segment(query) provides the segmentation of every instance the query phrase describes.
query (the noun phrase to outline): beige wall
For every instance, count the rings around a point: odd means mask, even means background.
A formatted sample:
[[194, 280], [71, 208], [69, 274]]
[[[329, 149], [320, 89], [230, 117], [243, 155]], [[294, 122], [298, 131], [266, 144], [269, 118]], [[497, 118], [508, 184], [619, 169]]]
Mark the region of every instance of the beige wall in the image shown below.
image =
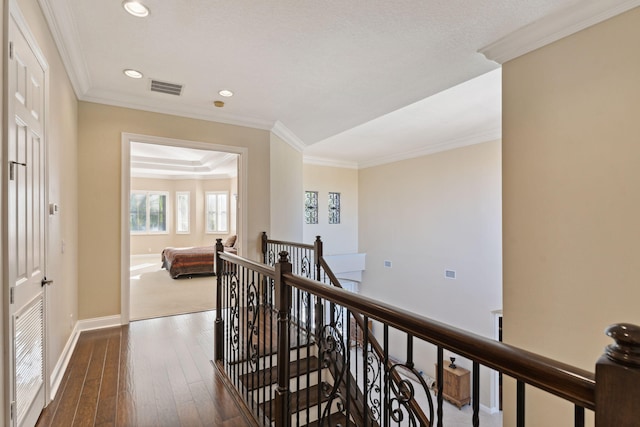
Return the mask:
[[296, 150], [275, 135], [271, 133], [270, 154], [270, 193], [271, 225], [269, 237], [273, 239], [297, 242], [302, 242], [302, 224], [303, 220], [302, 201], [302, 153]]
[[[640, 160], [640, 123], [638, 119], [640, 92], [640, 56], [637, 49], [640, 36], [640, 7], [509, 62], [503, 68], [504, 321], [505, 341], [591, 371], [595, 370], [595, 362], [610, 341], [603, 333], [604, 328], [615, 322], [640, 323], [638, 273], [638, 243], [640, 239], [640, 180], [637, 173]], [[569, 425], [572, 412], [571, 404], [551, 406], [547, 403], [527, 402], [527, 426]], [[505, 412], [505, 426], [513, 425], [512, 413]]]
[[[367, 265], [360, 288], [361, 293], [416, 313], [491, 338], [495, 336], [493, 311], [501, 308], [502, 271], [501, 256], [501, 168], [500, 141], [494, 141], [385, 165], [359, 170], [359, 251], [367, 253]], [[436, 348], [416, 344], [416, 365], [428, 375], [435, 377]], [[395, 335], [390, 339], [392, 356], [405, 358], [406, 338]], [[483, 370], [481, 404], [490, 408], [490, 384], [488, 372]], [[445, 279], [445, 269], [456, 270], [456, 280]], [[384, 268], [384, 260], [392, 261], [392, 268]], [[380, 337], [382, 330], [374, 326], [374, 333]], [[469, 363], [459, 360], [461, 366], [470, 367]]]
[[[303, 238], [305, 243], [313, 243], [318, 235], [322, 237], [324, 253], [328, 255], [354, 253], [358, 252], [358, 170], [352, 169], [304, 164], [303, 171], [304, 171], [303, 180], [304, 191], [318, 191], [319, 204], [318, 219], [318, 224], [306, 224], [303, 219]], [[328, 224], [328, 192], [341, 192], [341, 224]]]
[[[50, 202], [59, 204], [59, 214], [49, 217], [48, 225], [47, 276], [55, 282], [47, 288], [47, 324], [48, 336], [46, 361], [48, 372], [52, 373], [71, 334], [72, 328], [78, 317], [77, 288], [78, 284], [76, 267], [78, 263], [77, 194], [77, 102], [69, 79], [40, 9], [35, 0], [18, 0], [18, 4], [30, 30], [49, 65], [49, 95], [46, 113], [46, 139], [48, 154], [48, 197]], [[8, 327], [3, 324], [2, 331], [2, 341], [4, 346], [8, 342], [5, 333]], [[5, 408], [3, 403], [0, 410], [0, 419], [4, 419], [2, 412]], [[9, 400], [0, 394], [0, 401], [5, 402]], [[3, 389], [6, 382], [2, 379]]]
[[[221, 234], [206, 233], [205, 212], [206, 207], [205, 196], [206, 191], [224, 191], [228, 193], [230, 206], [236, 205], [233, 196], [237, 191], [235, 185], [238, 179], [214, 179], [210, 180], [186, 179], [174, 180], [169, 179], [131, 178], [131, 190], [146, 191], [168, 191], [167, 234], [139, 234], [131, 233], [130, 238], [130, 251], [132, 255], [153, 253], [160, 254], [165, 247], [213, 246], [217, 238], [225, 239], [232, 234], [236, 234], [235, 227], [235, 220], [229, 223], [229, 232]], [[190, 230], [189, 234], [176, 233], [176, 195], [177, 191], [188, 191], [190, 195]], [[235, 208], [229, 210], [230, 216], [235, 213]]]
[[82, 231], [79, 240], [80, 253], [78, 266], [80, 318], [85, 319], [120, 314], [120, 228], [121, 196], [120, 192], [121, 160], [121, 138], [123, 132], [248, 148], [248, 205], [246, 211], [248, 218], [248, 247], [244, 254], [252, 259], [259, 259], [259, 244], [260, 232], [269, 228], [269, 158], [270, 133], [266, 131], [218, 123], [90, 103], [80, 102], [78, 134], [79, 140], [79, 226]]

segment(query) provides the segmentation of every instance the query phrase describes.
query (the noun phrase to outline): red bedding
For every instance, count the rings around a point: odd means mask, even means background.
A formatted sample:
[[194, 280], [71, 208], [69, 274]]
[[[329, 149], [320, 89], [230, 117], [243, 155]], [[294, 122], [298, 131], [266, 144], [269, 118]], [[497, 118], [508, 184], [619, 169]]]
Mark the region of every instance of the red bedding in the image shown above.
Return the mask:
[[204, 246], [202, 247], [170, 248], [165, 248], [162, 253], [162, 267], [166, 269], [172, 278], [176, 278], [182, 275], [211, 274], [215, 273], [215, 246]]

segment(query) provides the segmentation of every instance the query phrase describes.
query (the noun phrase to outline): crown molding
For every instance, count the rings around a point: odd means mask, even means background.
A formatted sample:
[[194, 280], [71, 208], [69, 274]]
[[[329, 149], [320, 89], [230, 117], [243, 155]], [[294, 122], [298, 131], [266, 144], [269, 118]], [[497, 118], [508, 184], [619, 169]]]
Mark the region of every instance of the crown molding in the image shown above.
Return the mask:
[[271, 130], [273, 122], [266, 120], [226, 114], [221, 114], [198, 106], [161, 104], [157, 102], [152, 104], [147, 100], [133, 96], [120, 94], [117, 99], [108, 91], [91, 90], [88, 94], [80, 98], [81, 101], [89, 102], [158, 113], [215, 122], [240, 126], [264, 130]]
[[303, 163], [308, 164], [320, 166], [336, 167], [341, 168], [354, 169], [358, 169], [358, 164], [355, 162], [340, 160], [324, 158], [309, 156], [303, 156]]
[[[88, 91], [91, 86], [91, 81], [86, 62], [81, 50], [79, 43], [80, 38], [69, 8], [67, 1], [39, 0], [40, 7], [47, 22], [76, 95], [80, 99]], [[55, 2], [56, 8], [52, 7]]]
[[302, 152], [306, 148], [306, 144], [281, 122], [277, 120], [271, 129], [271, 132], [280, 138], [289, 145], [297, 151]]
[[411, 150], [366, 161], [358, 164], [359, 169], [371, 167], [424, 156], [467, 146], [491, 141], [500, 140], [502, 136], [502, 131], [500, 127], [492, 130], [456, 139], [434, 144], [414, 150]]
[[224, 180], [231, 179], [235, 177], [235, 175], [227, 174], [196, 175], [191, 175], [187, 174], [181, 175], [175, 175], [155, 173], [145, 173], [131, 172], [131, 178], [150, 179], [177, 180], [193, 180], [197, 181], [199, 180], [203, 181], [208, 180]]
[[542, 18], [515, 31], [478, 51], [488, 59], [501, 64], [568, 36], [639, 6], [640, 0], [590, 0], [577, 2], [566, 8]]

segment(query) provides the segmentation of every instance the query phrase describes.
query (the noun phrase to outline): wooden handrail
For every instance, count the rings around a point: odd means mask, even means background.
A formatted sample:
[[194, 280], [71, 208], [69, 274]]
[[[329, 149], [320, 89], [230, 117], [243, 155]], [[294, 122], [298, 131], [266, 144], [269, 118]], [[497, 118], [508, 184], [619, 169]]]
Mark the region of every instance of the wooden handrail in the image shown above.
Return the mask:
[[271, 278], [275, 278], [275, 268], [273, 267], [244, 258], [237, 255], [226, 252], [219, 252], [218, 255], [220, 259], [231, 262], [238, 265], [255, 271]]
[[[306, 244], [302, 243], [285, 241], [268, 239], [265, 232], [263, 232], [263, 238], [265, 243], [290, 246], [298, 248], [314, 250], [314, 245], [312, 244]], [[277, 253], [276, 256], [278, 255]]]
[[595, 375], [585, 370], [544, 357], [528, 351], [477, 335], [407, 311], [379, 301], [307, 279], [293, 274], [284, 274], [285, 284], [298, 288], [339, 304], [351, 310], [368, 316], [430, 343], [440, 346], [481, 364], [588, 409], [595, 410]]
[[[263, 232], [262, 241], [265, 252], [269, 243], [285, 245], [314, 251], [314, 263], [317, 271], [316, 278], [320, 280], [320, 270], [324, 271], [331, 285], [321, 283], [282, 269], [267, 266], [227, 253], [219, 253], [218, 262], [229, 262], [260, 273], [275, 280], [277, 275], [276, 296], [294, 288], [316, 296], [319, 305], [323, 300], [348, 309], [359, 327], [366, 332], [365, 316], [385, 324], [385, 335], [388, 326], [405, 333], [409, 338], [407, 352], [411, 356], [410, 343], [416, 338], [437, 346], [440, 360], [443, 348], [474, 361], [474, 384], [479, 371], [477, 366], [482, 365], [518, 380], [518, 419], [524, 419], [524, 393], [520, 393], [526, 384], [540, 389], [576, 405], [575, 412], [575, 425], [583, 425], [585, 408], [596, 412], [596, 425], [600, 427], [635, 427], [640, 413], [640, 408], [636, 402], [640, 387], [640, 326], [622, 323], [611, 325], [606, 333], [615, 340], [597, 362], [594, 373], [491, 339], [472, 333], [364, 296], [348, 292], [342, 288], [339, 281], [322, 256], [322, 243], [319, 237], [313, 245], [302, 245], [290, 242], [269, 240]], [[372, 333], [367, 342], [373, 352], [385, 362], [390, 360]], [[280, 264], [291, 265], [285, 252], [280, 252]], [[216, 317], [216, 336], [223, 337], [222, 330]], [[441, 393], [438, 397], [438, 422], [441, 415]], [[477, 407], [474, 402], [474, 424], [477, 420]], [[216, 361], [221, 352], [216, 344]], [[222, 250], [222, 242], [218, 239], [217, 249]], [[412, 367], [412, 357], [408, 356], [408, 365]], [[415, 409], [411, 404], [411, 411], [421, 418]], [[479, 393], [474, 387], [474, 400]]]

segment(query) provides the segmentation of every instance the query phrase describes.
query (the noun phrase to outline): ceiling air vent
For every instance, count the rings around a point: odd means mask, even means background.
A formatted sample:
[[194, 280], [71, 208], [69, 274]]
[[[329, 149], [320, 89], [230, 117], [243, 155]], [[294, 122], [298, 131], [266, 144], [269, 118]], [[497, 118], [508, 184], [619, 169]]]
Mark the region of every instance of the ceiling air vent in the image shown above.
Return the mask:
[[156, 92], [180, 96], [183, 88], [183, 85], [172, 83], [155, 80], [151, 79], [151, 86], [150, 90]]

